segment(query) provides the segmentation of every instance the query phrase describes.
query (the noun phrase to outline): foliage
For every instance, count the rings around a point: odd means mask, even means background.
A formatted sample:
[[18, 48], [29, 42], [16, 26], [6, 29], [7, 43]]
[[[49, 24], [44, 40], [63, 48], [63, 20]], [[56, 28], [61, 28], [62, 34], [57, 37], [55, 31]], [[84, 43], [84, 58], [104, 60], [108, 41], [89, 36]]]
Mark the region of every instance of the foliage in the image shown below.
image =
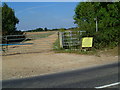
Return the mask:
[[59, 28], [49, 29], [46, 27], [44, 28], [37, 28], [32, 30], [28, 30], [24, 32], [36, 32], [49, 31], [60, 31], [71, 30], [75, 30], [79, 27], [73, 27], [65, 29], [67, 28]]
[[103, 31], [105, 32], [101, 32], [95, 33], [94, 38], [94, 47], [97, 48], [102, 48], [110, 46], [108, 47], [114, 47], [118, 45], [118, 43], [119, 39], [118, 41], [119, 37], [118, 39], [119, 33], [118, 35], [119, 31], [118, 33], [119, 29], [119, 27], [113, 28], [115, 27], [112, 28], [108, 28]]
[[[87, 32], [82, 36], [93, 36], [94, 38], [94, 47], [97, 48], [101, 48], [109, 46], [116, 46], [118, 43], [118, 39], [120, 24], [119, 25], [120, 19], [120, 3], [114, 2], [82, 2], [78, 4], [75, 10], [75, 13], [74, 18], [75, 22], [79, 27], [81, 30], [85, 30]], [[95, 18], [97, 20], [98, 24], [98, 32], [96, 32], [95, 22]]]
[[61, 50], [63, 48], [60, 48], [60, 43], [58, 42], [60, 42], [58, 38], [54, 43], [53, 45], [53, 49], [56, 50]]
[[19, 22], [18, 18], [15, 16], [15, 13], [13, 9], [9, 7], [8, 6], [6, 3], [4, 3], [2, 9], [2, 34], [5, 35], [15, 34], [17, 32], [16, 29], [16, 24], [20, 23]]
[[60, 28], [59, 31], [61, 32], [65, 32], [66, 29], [62, 28]]
[[45, 27], [44, 30], [45, 31], [49, 30]]

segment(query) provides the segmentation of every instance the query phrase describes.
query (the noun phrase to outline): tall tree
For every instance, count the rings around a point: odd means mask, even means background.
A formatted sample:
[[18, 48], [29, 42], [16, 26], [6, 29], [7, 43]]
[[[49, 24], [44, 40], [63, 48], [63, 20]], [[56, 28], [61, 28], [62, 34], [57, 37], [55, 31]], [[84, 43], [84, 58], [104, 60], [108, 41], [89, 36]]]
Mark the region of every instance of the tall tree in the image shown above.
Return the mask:
[[76, 25], [77, 23], [79, 27], [83, 30], [89, 31], [87, 30], [91, 31], [89, 30], [95, 30], [92, 28], [95, 28], [95, 24], [94, 26], [95, 22], [94, 24], [95, 11], [93, 6], [92, 3], [86, 2], [87, 3], [82, 2], [79, 4], [78, 5], [75, 10], [75, 14], [74, 18]]
[[16, 30], [16, 24], [20, 23], [19, 22], [18, 18], [15, 16], [15, 13], [13, 9], [9, 7], [8, 6], [6, 3], [4, 3], [2, 9], [2, 33], [3, 35], [14, 34], [14, 33]]
[[119, 15], [120, 9], [120, 4], [117, 2], [82, 2], [80, 3], [79, 3], [75, 10], [75, 14], [74, 18], [76, 25], [77, 23], [79, 27], [84, 30], [89, 30], [87, 29], [92, 30], [92, 28], [95, 32], [95, 23], [94, 18], [97, 18], [98, 24], [100, 30], [103, 30], [104, 28], [111, 27], [119, 26], [120, 18], [120, 13]]

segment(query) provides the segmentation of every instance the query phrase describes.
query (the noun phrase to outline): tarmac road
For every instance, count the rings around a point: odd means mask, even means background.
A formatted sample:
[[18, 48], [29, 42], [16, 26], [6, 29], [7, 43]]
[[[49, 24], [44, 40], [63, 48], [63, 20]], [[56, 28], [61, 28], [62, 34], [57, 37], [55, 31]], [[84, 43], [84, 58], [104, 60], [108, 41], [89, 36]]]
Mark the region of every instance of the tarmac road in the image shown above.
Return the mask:
[[[118, 88], [118, 87], [120, 83], [120, 81], [118, 79], [118, 68], [120, 63], [113, 63], [115, 64], [104, 65], [96, 67], [79, 70], [75, 70], [64, 72], [52, 74], [39, 76], [35, 77], [26, 78], [22, 79], [11, 80], [7, 80], [2, 82], [3, 86], [3, 88], [100, 88], [98, 89], [104, 88]], [[117, 90], [119, 89], [115, 89]]]

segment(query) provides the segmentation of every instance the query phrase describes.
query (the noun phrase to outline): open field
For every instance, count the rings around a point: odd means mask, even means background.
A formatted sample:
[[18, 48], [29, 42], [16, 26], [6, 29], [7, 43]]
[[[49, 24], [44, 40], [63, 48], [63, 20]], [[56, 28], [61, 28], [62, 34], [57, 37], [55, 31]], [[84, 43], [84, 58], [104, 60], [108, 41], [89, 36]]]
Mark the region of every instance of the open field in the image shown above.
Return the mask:
[[45, 32], [26, 32], [27, 39], [28, 38], [36, 39], [45, 38], [55, 33], [55, 31], [45, 31], [47, 32], [43, 31]]
[[[91, 55], [84, 55], [68, 53], [56, 53], [52, 51], [53, 44], [57, 38], [57, 32], [45, 38], [37, 39], [38, 40], [26, 41], [30, 43], [34, 43], [34, 44], [30, 46], [20, 47], [15, 47], [11, 49], [13, 49], [22, 50], [22, 51], [31, 50], [31, 53], [23, 53], [15, 54], [4, 56], [2, 58], [2, 72], [3, 76], [2, 78], [3, 80], [17, 78], [21, 78], [34, 76], [46, 74], [51, 73], [64, 71], [76, 69], [80, 69], [88, 67], [96, 66], [100, 65], [105, 64], [116, 62], [118, 62], [118, 58], [117, 49], [118, 48], [112, 49], [109, 51], [100, 51], [99, 56]], [[113, 50], [113, 53], [108, 53], [111, 52], [112, 52]], [[38, 43], [39, 42], [41, 43]]]
[[39, 34], [49, 33], [54, 32], [56, 31], [43, 31], [41, 32], [24, 32], [28, 35]]

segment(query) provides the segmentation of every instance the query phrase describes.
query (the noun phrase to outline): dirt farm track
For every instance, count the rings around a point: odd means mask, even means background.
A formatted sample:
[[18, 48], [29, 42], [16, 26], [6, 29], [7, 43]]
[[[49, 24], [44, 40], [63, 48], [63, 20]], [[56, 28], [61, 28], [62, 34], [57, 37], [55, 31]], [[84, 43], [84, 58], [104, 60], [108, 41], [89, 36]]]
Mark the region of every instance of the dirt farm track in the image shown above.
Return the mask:
[[[3, 80], [19, 78], [23, 78], [28, 77], [41, 75], [45, 74], [58, 72], [70, 70], [79, 69], [105, 64], [116, 62], [118, 61], [118, 55], [116, 54], [109, 54], [101, 52], [99, 56], [99, 57], [95, 55], [83, 55], [67, 53], [56, 53], [53, 51], [52, 50], [53, 44], [57, 38], [57, 32], [53, 32], [55, 33], [45, 38], [37, 39], [38, 40], [27, 41], [27, 43], [34, 43], [33, 45], [23, 46], [22, 47], [20, 46], [16, 47], [18, 46], [11, 47], [11, 50], [16, 50], [16, 52], [20, 50], [22, 50], [22, 53], [25, 49], [25, 52], [29, 51], [33, 52], [35, 51], [40, 53], [27, 53], [15, 54], [4, 56], [2, 56], [2, 62], [1, 61], [0, 63], [2, 63], [2, 77]], [[39, 32], [42, 33], [47, 33], [45, 32]], [[29, 34], [33, 34], [33, 33], [27, 33]], [[39, 33], [35, 33], [34, 34], [38, 34]]]

